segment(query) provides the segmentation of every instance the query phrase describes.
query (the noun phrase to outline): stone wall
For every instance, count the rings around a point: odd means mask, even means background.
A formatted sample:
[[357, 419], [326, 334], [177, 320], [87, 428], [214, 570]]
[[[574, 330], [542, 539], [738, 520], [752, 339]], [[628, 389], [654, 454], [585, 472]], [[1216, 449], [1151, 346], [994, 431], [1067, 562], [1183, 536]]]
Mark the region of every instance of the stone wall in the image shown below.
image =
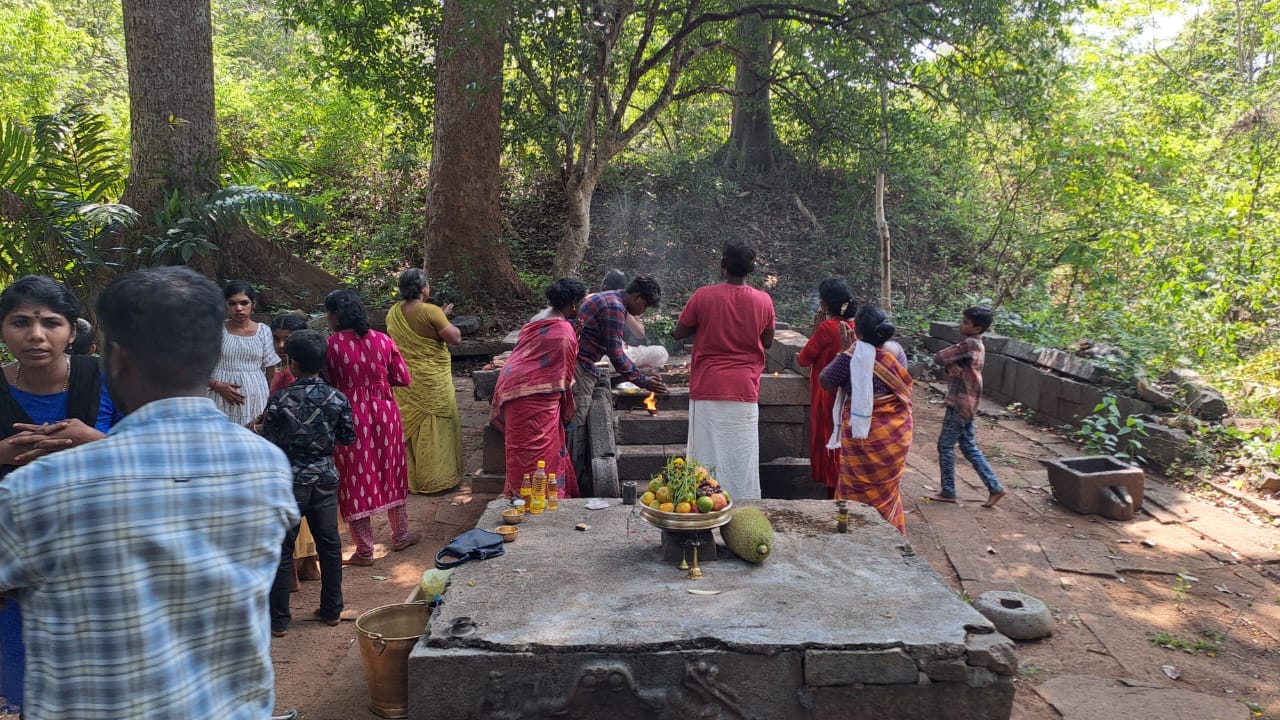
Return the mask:
[[[1155, 415], [1159, 408], [1143, 399], [1126, 396], [1107, 376], [1103, 369], [1087, 359], [1053, 348], [1038, 348], [1026, 342], [992, 333], [983, 336], [987, 353], [983, 376], [984, 397], [1003, 405], [1018, 404], [1038, 421], [1053, 426], [1077, 426], [1109, 395], [1114, 396], [1122, 417], [1138, 416], [1144, 421], [1149, 436], [1143, 440], [1143, 458], [1165, 467], [1180, 459], [1188, 450], [1191, 440], [1183, 431], [1161, 425]], [[957, 322], [931, 322], [928, 337], [923, 339], [923, 350], [933, 353], [963, 339]], [[1202, 391], [1186, 391], [1188, 403]]]

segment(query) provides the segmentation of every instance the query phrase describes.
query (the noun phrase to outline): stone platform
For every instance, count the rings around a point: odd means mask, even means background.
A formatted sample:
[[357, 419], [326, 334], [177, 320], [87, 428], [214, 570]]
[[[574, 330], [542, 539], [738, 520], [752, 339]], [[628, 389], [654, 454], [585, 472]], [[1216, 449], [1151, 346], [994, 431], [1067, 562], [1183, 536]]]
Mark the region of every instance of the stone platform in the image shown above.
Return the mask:
[[[455, 571], [443, 602], [408, 661], [411, 719], [604, 718], [880, 719], [1009, 719], [1017, 667], [1012, 643], [952, 591], [872, 509], [851, 509], [850, 534], [836, 535], [833, 502], [810, 500], [757, 500], [775, 524], [772, 558], [758, 567], [733, 558], [707, 564], [701, 581], [692, 581], [662, 557], [661, 532], [641, 519], [633, 505], [586, 511], [583, 500], [565, 500], [558, 511], [526, 518], [504, 557], [467, 563]], [[497, 527], [503, 501], [493, 502], [477, 526]], [[572, 528], [583, 521], [591, 526], [585, 533]]]

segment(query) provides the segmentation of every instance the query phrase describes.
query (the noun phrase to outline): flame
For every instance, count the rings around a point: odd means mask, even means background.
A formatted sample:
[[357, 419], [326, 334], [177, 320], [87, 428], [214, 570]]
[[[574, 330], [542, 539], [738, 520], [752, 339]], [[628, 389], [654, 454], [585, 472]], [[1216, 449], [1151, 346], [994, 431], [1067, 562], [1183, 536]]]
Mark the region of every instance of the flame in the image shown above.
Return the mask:
[[643, 404], [650, 414], [656, 414], [657, 410], [656, 393], [650, 392], [648, 396], [644, 399]]

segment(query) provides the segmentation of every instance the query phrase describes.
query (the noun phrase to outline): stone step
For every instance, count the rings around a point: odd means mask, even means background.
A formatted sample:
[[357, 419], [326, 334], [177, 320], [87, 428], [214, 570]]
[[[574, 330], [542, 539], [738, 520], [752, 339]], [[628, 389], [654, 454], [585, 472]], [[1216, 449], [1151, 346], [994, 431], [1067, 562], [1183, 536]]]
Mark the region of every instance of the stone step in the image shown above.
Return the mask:
[[[667, 394], [656, 396], [657, 405], [660, 412], [666, 410], [678, 410], [687, 411], [689, 406], [689, 392], [688, 387], [683, 386], [671, 387]], [[622, 411], [634, 410], [638, 412], [644, 412], [643, 400], [647, 397], [647, 393], [638, 393], [632, 394], [613, 391], [615, 409]]]
[[505, 474], [494, 474], [482, 473], [482, 474], [470, 476], [472, 495], [501, 495], [505, 486]]
[[620, 482], [631, 481], [646, 483], [665, 467], [670, 458], [685, 455], [686, 445], [682, 444], [646, 445], [620, 445], [617, 449], [617, 473]]
[[687, 440], [688, 422], [688, 411], [660, 411], [658, 415], [652, 417], [642, 409], [617, 413], [617, 444], [622, 445], [649, 445], [682, 444]]
[[760, 477], [762, 498], [770, 499], [824, 499], [828, 498], [826, 486], [811, 478], [809, 459], [802, 457], [781, 457], [760, 464]]

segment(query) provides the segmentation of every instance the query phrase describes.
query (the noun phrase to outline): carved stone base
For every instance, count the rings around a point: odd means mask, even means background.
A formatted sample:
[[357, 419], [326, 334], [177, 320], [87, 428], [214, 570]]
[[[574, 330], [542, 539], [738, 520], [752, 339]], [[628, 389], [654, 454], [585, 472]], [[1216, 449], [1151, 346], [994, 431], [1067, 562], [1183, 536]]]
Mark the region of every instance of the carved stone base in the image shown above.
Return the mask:
[[667, 531], [662, 531], [662, 548], [664, 560], [674, 563], [679, 563], [683, 558], [692, 563], [692, 548], [683, 545], [693, 537], [701, 543], [698, 548], [698, 558], [700, 563], [719, 559], [714, 533], [709, 530], [695, 532]]

